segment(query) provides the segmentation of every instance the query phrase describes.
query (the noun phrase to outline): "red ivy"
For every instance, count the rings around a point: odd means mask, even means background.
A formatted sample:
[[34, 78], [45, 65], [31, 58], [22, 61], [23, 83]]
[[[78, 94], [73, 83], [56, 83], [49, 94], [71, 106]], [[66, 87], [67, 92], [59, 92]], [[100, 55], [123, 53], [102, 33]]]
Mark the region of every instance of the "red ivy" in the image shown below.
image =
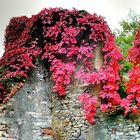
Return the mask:
[[[75, 78], [80, 80], [88, 86], [95, 86], [98, 84], [102, 85], [102, 89], [98, 97], [89, 93], [81, 94], [78, 98], [80, 102], [83, 102], [83, 106], [86, 119], [93, 125], [97, 107], [100, 107], [102, 112], [114, 111], [119, 106], [125, 109], [125, 114], [131, 110], [132, 112], [137, 113], [137, 109], [140, 104], [140, 100], [139, 96], [140, 92], [138, 75], [140, 67], [139, 65], [140, 59], [140, 54], [139, 31], [134, 42], [134, 47], [130, 49], [129, 53], [131, 57], [129, 57], [130, 61], [134, 64], [134, 69], [130, 73], [130, 80], [127, 86], [128, 95], [127, 98], [121, 99], [120, 94], [118, 93], [120, 81], [119, 72], [122, 66], [118, 63], [122, 58], [120, 51], [116, 46], [114, 38], [107, 24], [102, 17], [95, 14], [90, 14], [85, 11], [69, 10], [58, 8], [54, 8], [50, 9], [45, 9], [30, 18], [24, 16], [11, 19], [10, 23], [6, 29], [5, 40], [5, 52], [0, 61], [0, 82], [3, 88], [2, 96], [5, 92], [4, 101], [8, 99], [22, 85], [17, 83], [23, 83], [25, 78], [27, 78], [30, 70], [35, 67], [35, 60], [40, 57], [46, 62], [52, 78], [54, 82], [53, 92], [57, 92], [61, 96], [66, 96], [66, 86], [71, 85], [71, 78], [74, 73]], [[104, 60], [103, 66], [97, 71], [93, 65], [94, 53], [96, 47], [102, 47], [102, 52]], [[138, 105], [131, 105], [134, 97]], [[101, 102], [99, 106], [95, 104], [99, 98]], [[8, 87], [8, 90], [5, 88]]]
[[84, 114], [89, 123], [94, 124], [95, 122], [94, 118], [96, 114], [96, 110], [97, 98], [93, 96], [89, 93], [83, 93], [79, 96], [78, 97], [78, 101], [81, 103], [83, 103]]
[[5, 89], [2, 83], [0, 83], [0, 101], [2, 102], [4, 99], [5, 94], [4, 96], [5, 93]]
[[129, 58], [129, 61], [133, 64], [133, 68], [129, 71], [128, 77], [129, 75], [129, 80], [126, 86], [127, 88], [127, 93], [128, 95], [126, 99], [128, 104], [125, 108], [125, 109], [127, 113], [130, 112], [137, 113], [139, 112], [140, 104], [140, 30], [138, 30], [135, 36], [135, 39], [133, 43], [133, 47], [129, 49], [128, 54], [129, 52], [128, 60]]

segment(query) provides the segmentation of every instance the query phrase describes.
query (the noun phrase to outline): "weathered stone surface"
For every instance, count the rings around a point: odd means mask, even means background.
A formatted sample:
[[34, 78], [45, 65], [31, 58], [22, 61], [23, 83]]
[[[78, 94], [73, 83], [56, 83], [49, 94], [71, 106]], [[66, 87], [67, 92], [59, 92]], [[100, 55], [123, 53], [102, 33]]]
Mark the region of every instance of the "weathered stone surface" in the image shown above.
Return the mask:
[[103, 115], [99, 114], [98, 115], [97, 119], [99, 122], [103, 119], [101, 118], [105, 118], [105, 119], [102, 123], [98, 123], [98, 122], [91, 128], [87, 135], [87, 140], [131, 140], [129, 139], [135, 140], [139, 138], [140, 138], [140, 134], [138, 130], [139, 126], [140, 123], [136, 124], [130, 119], [127, 119], [123, 116], [111, 117], [107, 117]]
[[[43, 136], [41, 132], [42, 127], [43, 128], [51, 128], [51, 105], [49, 99], [49, 88], [47, 83], [44, 79], [44, 73], [45, 69], [39, 61], [40, 60], [37, 60], [36, 65], [37, 65], [36, 69], [32, 71], [29, 78], [26, 82], [24, 86], [15, 94], [13, 98], [8, 104], [10, 104], [10, 108], [8, 109], [7, 107], [7, 111], [4, 117], [0, 117], [0, 122], [2, 122], [6, 124], [10, 127], [8, 131], [9, 131], [10, 136], [8, 137], [11, 137], [15, 140], [43, 140]], [[52, 135], [45, 135], [46, 139], [46, 140], [51, 139], [52, 139]], [[3, 134], [5, 138], [7, 140], [6, 137], [7, 137], [9, 136]], [[1, 139], [5, 140], [4, 139], [4, 138], [0, 138]]]
[[[68, 87], [66, 92], [67, 96], [63, 98], [58, 96], [56, 93], [50, 94], [52, 85], [53, 84], [43, 78], [47, 74], [46, 70], [41, 63], [37, 61], [37, 68], [30, 73], [30, 78], [26, 81], [25, 85], [20, 89], [6, 105], [0, 106], [0, 140], [140, 140], [140, 120], [138, 116], [137, 119], [127, 119], [122, 116], [114, 117], [107, 117], [99, 112], [97, 111], [96, 121], [95, 125], [91, 126], [85, 119], [83, 110], [77, 100], [78, 95], [82, 93], [85, 90], [86, 86], [80, 83], [76, 80], [72, 82], [72, 84]], [[98, 90], [94, 90], [93, 94], [100, 91], [100, 84], [99, 88], [95, 87]]]
[[[56, 131], [60, 135], [62, 140], [85, 140], [87, 139], [86, 134], [90, 127], [89, 123], [85, 120], [84, 115], [83, 109], [82, 108], [79, 104], [77, 98], [80, 93], [81, 95], [81, 91], [84, 89], [78, 81], [73, 81], [75, 82], [70, 84], [73, 86], [67, 88], [67, 95], [65, 98], [61, 98], [56, 94], [52, 94], [52, 107], [53, 105], [52, 112], [53, 119], [52, 121], [52, 125], [53, 127]], [[59, 109], [60, 107], [62, 109]], [[58, 107], [59, 105], [59, 108]]]

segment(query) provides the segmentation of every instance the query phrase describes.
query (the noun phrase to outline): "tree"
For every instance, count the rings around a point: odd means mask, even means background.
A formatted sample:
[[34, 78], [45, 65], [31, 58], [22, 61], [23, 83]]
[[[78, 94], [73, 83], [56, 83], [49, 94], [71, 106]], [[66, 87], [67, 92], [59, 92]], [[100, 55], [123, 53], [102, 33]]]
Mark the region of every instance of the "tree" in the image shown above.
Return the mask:
[[125, 58], [127, 57], [128, 53], [128, 49], [133, 46], [133, 42], [135, 34], [138, 28], [140, 28], [140, 15], [139, 15], [134, 11], [130, 10], [128, 15], [127, 18], [121, 21], [120, 24], [121, 29], [119, 30], [120, 29], [115, 29], [114, 32], [116, 38], [116, 42], [119, 47], [121, 47], [122, 53], [123, 53]]
[[121, 29], [116, 29], [115, 28], [114, 33], [116, 40], [116, 44], [120, 47], [125, 59], [122, 63], [124, 66], [122, 70], [122, 75], [127, 77], [127, 74], [131, 67], [131, 63], [129, 62], [128, 62], [127, 58], [128, 54], [128, 49], [133, 46], [133, 41], [135, 38], [136, 31], [140, 28], [140, 15], [139, 15], [134, 11], [130, 10], [128, 15], [127, 18], [121, 21], [120, 24]]

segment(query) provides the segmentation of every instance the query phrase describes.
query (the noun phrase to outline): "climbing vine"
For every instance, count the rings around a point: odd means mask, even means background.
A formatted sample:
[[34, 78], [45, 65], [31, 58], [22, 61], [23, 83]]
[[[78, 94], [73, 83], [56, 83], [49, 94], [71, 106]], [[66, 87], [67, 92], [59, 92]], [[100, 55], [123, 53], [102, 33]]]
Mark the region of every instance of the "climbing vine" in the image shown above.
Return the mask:
[[128, 74], [129, 76], [129, 80], [126, 85], [127, 95], [126, 99], [123, 99], [122, 102], [123, 107], [124, 105], [125, 110], [125, 114], [130, 113], [128, 112], [139, 113], [140, 103], [140, 30], [138, 30], [135, 36], [135, 39], [133, 43], [133, 47], [128, 50], [128, 55], [129, 53], [128, 58], [130, 62], [131, 62], [133, 66], [131, 70], [130, 70]]
[[[93, 87], [99, 84], [102, 86], [102, 89], [98, 96], [93, 94], [89, 91], [82, 93], [78, 98], [79, 101], [83, 103], [83, 106], [86, 119], [92, 124], [94, 123], [94, 117], [98, 108], [100, 108], [102, 112], [113, 112], [119, 107], [123, 107], [124, 111], [126, 108], [125, 103], [128, 97], [124, 99], [122, 99], [118, 91], [119, 91], [120, 77], [119, 72], [122, 67], [119, 62], [122, 58], [119, 48], [115, 45], [114, 37], [111, 32], [107, 24], [104, 20], [104, 18], [95, 14], [90, 14], [85, 11], [69, 10], [58, 8], [54, 8], [50, 9], [45, 9], [36, 15], [34, 15], [30, 18], [25, 17], [25, 16], [13, 18], [10, 20], [10, 24], [7, 26], [5, 36], [5, 52], [3, 56], [0, 61], [0, 100], [5, 102], [22, 86], [30, 71], [35, 68], [35, 64], [36, 58], [40, 58], [46, 63], [51, 75], [51, 79], [54, 81], [54, 85], [52, 91], [57, 93], [61, 96], [66, 96], [66, 87], [71, 84], [71, 76], [74, 75], [76, 79], [79, 79], [89, 87]], [[95, 56], [94, 52], [97, 47], [101, 47], [102, 52], [104, 61], [102, 66], [97, 70], [93, 63]], [[130, 72], [130, 77], [134, 78], [134, 69], [133, 72]], [[130, 87], [131, 88], [129, 82], [127, 91], [130, 92]], [[133, 49], [131, 49], [129, 53], [133, 53]], [[133, 107], [133, 113], [136, 108]], [[131, 58], [132, 62], [135, 58]], [[134, 43], [138, 44], [137, 41]], [[129, 81], [134, 81], [133, 79]], [[137, 97], [137, 101], [139, 100]]]

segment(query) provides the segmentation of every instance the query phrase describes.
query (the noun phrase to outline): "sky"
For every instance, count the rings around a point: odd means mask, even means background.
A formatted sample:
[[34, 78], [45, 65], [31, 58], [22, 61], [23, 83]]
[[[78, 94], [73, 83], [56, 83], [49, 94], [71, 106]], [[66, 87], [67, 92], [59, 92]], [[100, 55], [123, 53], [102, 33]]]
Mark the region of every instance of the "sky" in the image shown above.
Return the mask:
[[3, 46], [4, 38], [4, 33], [5, 29], [8, 24], [10, 19], [13, 17], [21, 16], [25, 15], [29, 17], [32, 15], [36, 14], [44, 8], [55, 7], [60, 7], [70, 9], [75, 8], [79, 10], [85, 10], [91, 13], [95, 13], [98, 15], [99, 15], [103, 16], [112, 30], [116, 28], [121, 28], [119, 27], [119, 23], [122, 19], [126, 19], [126, 18], [131, 8], [131, 10], [135, 10], [136, 13], [140, 14], [140, 0], [0, 0], [0, 57], [1, 57], [4, 51], [4, 44]]

